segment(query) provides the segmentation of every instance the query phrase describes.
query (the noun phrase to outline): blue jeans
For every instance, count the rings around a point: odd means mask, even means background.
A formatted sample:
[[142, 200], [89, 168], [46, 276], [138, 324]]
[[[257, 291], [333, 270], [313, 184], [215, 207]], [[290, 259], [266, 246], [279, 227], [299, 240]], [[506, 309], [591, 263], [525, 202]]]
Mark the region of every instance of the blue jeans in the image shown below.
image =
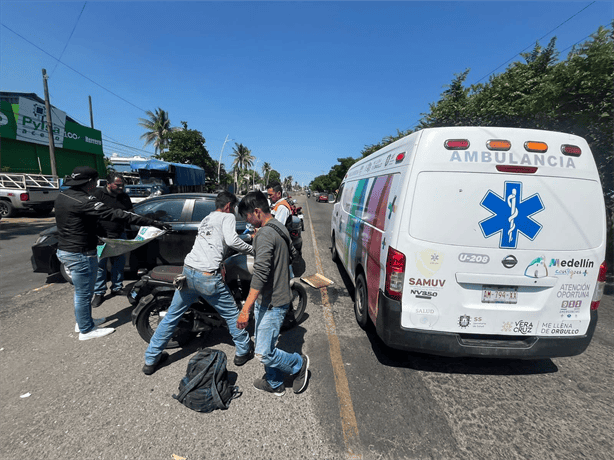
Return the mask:
[[289, 307], [289, 305], [278, 307], [268, 308], [268, 305], [263, 305], [256, 301], [254, 309], [255, 319], [255, 355], [264, 366], [266, 374], [265, 378], [272, 388], [276, 388], [284, 383], [284, 374], [295, 374], [300, 371], [303, 361], [302, 357], [297, 353], [289, 353], [275, 347], [279, 336], [279, 331]]
[[[126, 259], [124, 254], [109, 258], [111, 261], [111, 291], [114, 292], [119, 291], [123, 288], [124, 272], [125, 261]], [[94, 294], [99, 295], [104, 295], [106, 292], [107, 266], [107, 257], [99, 260], [98, 265], [96, 282], [95, 283]]]
[[223, 280], [221, 274], [205, 275], [198, 271], [184, 265], [183, 272], [187, 278], [187, 286], [181, 290], [176, 290], [169, 308], [166, 314], [158, 325], [145, 353], [145, 365], [156, 365], [160, 355], [171, 338], [180, 319], [190, 306], [198, 300], [199, 296], [204, 298], [209, 304], [213, 306], [226, 322], [236, 347], [235, 355], [244, 355], [248, 353], [250, 348], [249, 333], [243, 329], [238, 329], [236, 324], [239, 314], [239, 310], [229, 289]]
[[[124, 272], [125, 261], [126, 259], [124, 254], [109, 258], [111, 261], [111, 291], [114, 292], [121, 290], [123, 288]], [[104, 295], [106, 292], [107, 266], [107, 258], [99, 259], [97, 276], [94, 290], [94, 294], [99, 295]], [[123, 233], [118, 239], [126, 239], [126, 233]]]
[[74, 253], [64, 251], [57, 249], [57, 257], [71, 273], [74, 289], [74, 306], [75, 316], [81, 333], [87, 333], [94, 329], [94, 325], [91, 313], [91, 302], [96, 278], [98, 261], [95, 249], [86, 253]]

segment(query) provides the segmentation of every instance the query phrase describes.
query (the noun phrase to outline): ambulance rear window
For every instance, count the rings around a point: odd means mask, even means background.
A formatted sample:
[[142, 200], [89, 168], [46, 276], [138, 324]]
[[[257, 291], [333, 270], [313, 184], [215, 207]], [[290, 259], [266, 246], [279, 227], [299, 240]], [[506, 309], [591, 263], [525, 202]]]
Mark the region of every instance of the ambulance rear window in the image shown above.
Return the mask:
[[446, 171], [442, 172], [423, 172], [418, 175], [409, 222], [409, 232], [412, 237], [425, 241], [459, 246], [533, 250], [544, 251], [593, 249], [601, 245], [604, 240], [604, 214], [600, 183], [592, 180], [527, 175], [523, 176]]

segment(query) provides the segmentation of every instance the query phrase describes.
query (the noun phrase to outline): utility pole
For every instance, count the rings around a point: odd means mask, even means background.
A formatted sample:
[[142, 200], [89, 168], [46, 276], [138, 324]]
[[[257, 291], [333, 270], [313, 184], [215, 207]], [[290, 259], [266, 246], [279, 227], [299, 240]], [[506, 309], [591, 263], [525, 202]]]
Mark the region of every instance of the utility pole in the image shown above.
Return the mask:
[[229, 138], [228, 140], [229, 135], [227, 135], [222, 147], [218, 164], [218, 173], [217, 182], [219, 186], [220, 184], [220, 179], [221, 163], [223, 152], [225, 145], [228, 142]]
[[93, 113], [92, 108], [92, 101], [91, 96], [88, 96], [89, 100], [89, 106], [90, 116], [91, 128], [94, 129]]
[[57, 177], [57, 172], [55, 158], [55, 149], [53, 135], [53, 131], [52, 116], [51, 107], [49, 99], [49, 94], [47, 80], [49, 77], [47, 76], [46, 69], [42, 69], [43, 80], [44, 86], [45, 102], [46, 112], [46, 121], [48, 133], [50, 158], [51, 170], [52, 176]]

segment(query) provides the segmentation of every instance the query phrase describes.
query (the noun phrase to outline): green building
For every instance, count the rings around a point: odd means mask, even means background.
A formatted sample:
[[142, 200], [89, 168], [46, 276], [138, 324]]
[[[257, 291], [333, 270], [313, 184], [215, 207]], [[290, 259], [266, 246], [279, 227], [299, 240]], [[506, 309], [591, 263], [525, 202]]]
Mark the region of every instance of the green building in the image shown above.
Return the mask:
[[[52, 174], [49, 147], [49, 139], [46, 121], [47, 117], [45, 101], [33, 93], [0, 92], [0, 170], [4, 172], [40, 174]], [[90, 166], [96, 169], [101, 177], [106, 176], [101, 132], [78, 123], [61, 110], [51, 106], [56, 168], [60, 178], [70, 174], [76, 166]]]

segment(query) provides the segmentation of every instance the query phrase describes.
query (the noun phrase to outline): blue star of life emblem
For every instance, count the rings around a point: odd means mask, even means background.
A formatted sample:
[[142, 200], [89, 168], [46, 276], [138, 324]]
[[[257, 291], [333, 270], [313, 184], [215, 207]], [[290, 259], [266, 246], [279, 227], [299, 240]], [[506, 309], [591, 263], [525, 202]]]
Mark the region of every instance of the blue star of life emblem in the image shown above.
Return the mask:
[[518, 233], [521, 233], [530, 240], [534, 240], [542, 228], [542, 225], [533, 220], [531, 216], [545, 209], [541, 199], [537, 193], [522, 201], [522, 182], [505, 182], [504, 197], [501, 197], [490, 189], [479, 204], [484, 208], [494, 214], [478, 223], [486, 239], [497, 233], [500, 233], [499, 248], [517, 248]]

